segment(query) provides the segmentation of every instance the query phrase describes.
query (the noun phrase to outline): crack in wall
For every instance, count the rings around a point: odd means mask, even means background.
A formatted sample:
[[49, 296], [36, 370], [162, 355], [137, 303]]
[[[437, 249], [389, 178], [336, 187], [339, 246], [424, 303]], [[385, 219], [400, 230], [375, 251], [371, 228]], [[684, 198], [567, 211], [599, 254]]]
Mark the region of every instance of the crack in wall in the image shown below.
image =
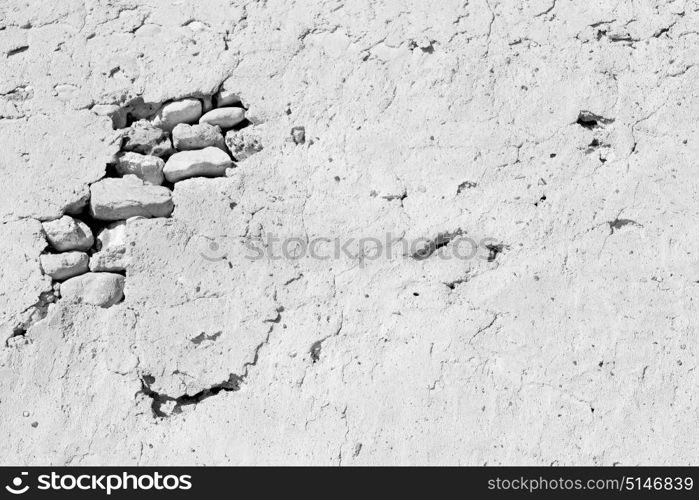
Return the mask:
[[58, 298], [54, 290], [41, 292], [37, 301], [19, 314], [19, 318], [12, 329], [12, 335], [6, 341], [7, 346], [17, 342], [17, 337], [23, 337], [31, 327], [46, 317], [48, 313], [49, 306], [54, 303]]
[[157, 418], [163, 418], [182, 413], [182, 407], [190, 405], [195, 405], [210, 397], [214, 396], [223, 391], [229, 392], [238, 391], [246, 375], [242, 376], [231, 373], [228, 379], [220, 383], [205, 389], [193, 395], [186, 394], [176, 397], [169, 396], [151, 389], [151, 385], [155, 382], [155, 377], [148, 375], [141, 376], [141, 393], [152, 399], [151, 408], [153, 412], [153, 416]]
[[178, 396], [171, 396], [151, 389], [156, 379], [151, 374], [144, 374], [140, 376], [141, 386], [139, 393], [152, 399], [151, 408], [154, 418], [165, 418], [182, 413], [184, 407], [196, 405], [211, 397], [215, 396], [223, 392], [236, 392], [240, 390], [250, 373], [250, 368], [256, 366], [259, 360], [259, 354], [262, 347], [269, 343], [270, 337], [275, 325], [281, 323], [281, 313], [285, 310], [281, 305], [277, 310], [277, 317], [263, 321], [271, 324], [265, 339], [255, 348], [253, 360], [244, 364], [241, 374], [229, 373], [228, 379], [204, 389], [192, 395], [185, 394]]

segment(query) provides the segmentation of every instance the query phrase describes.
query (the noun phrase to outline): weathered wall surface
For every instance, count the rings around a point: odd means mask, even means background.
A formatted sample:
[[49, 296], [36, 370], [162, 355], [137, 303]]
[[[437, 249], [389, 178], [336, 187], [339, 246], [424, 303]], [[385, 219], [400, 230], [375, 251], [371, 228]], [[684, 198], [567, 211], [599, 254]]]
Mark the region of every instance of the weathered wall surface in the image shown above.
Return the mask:
[[[699, 164], [699, 6], [696, 1], [483, 0], [461, 1], [91, 1], [9, 1], [0, 4], [0, 239], [3, 261], [0, 267], [0, 455], [4, 464], [678, 464], [699, 462], [697, 371]], [[224, 80], [235, 88], [265, 147], [222, 177], [185, 179], [173, 185], [171, 217], [128, 221], [125, 299], [109, 309], [63, 299], [47, 303], [53, 285], [38, 262], [47, 245], [40, 225], [80, 206], [120, 145], [118, 133], [102, 110], [131, 105], [213, 95]], [[498, 251], [464, 260], [356, 257], [333, 259], [249, 259], [245, 243], [266, 233], [303, 238], [385, 237], [409, 239], [459, 233], [496, 242]], [[289, 137], [292, 126], [305, 126], [306, 142], [296, 145]]]

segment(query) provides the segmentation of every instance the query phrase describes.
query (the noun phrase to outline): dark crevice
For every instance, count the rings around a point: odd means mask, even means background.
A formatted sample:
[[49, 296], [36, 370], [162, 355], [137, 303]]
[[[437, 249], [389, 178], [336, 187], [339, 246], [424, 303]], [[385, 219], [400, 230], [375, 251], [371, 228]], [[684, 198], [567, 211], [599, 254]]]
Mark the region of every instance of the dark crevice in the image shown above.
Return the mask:
[[24, 336], [26, 334], [27, 330], [24, 326], [15, 326], [12, 333], [12, 337], [20, 336]]
[[625, 226], [632, 225], [641, 227], [641, 225], [635, 221], [630, 219], [621, 219], [617, 218], [615, 220], [608, 222], [610, 229], [610, 234], [613, 234], [615, 230], [618, 230]]
[[229, 130], [233, 130], [238, 131], [251, 125], [253, 123], [246, 118], [244, 120], [239, 123], [235, 125], [232, 129], [227, 129]]
[[595, 138], [591, 142], [588, 146], [588, 151], [591, 151], [600, 146], [600, 144], [599, 140]]
[[55, 292], [53, 290], [49, 291], [43, 292], [39, 295], [37, 302], [25, 309], [20, 315], [21, 319], [16, 323], [12, 329], [12, 335], [8, 341], [9, 342], [12, 338], [26, 335], [27, 331], [35, 324], [42, 320], [47, 316], [49, 306], [57, 300], [58, 298]]
[[[117, 172], [116, 166], [117, 164], [116, 162], [117, 158], [115, 157], [113, 162], [109, 161], [106, 165], [105, 173], [104, 178], [118, 178], [122, 176]], [[119, 155], [120, 155], [124, 152], [120, 152]], [[127, 139], [129, 138], [125, 138], [123, 139]]]
[[608, 39], [612, 42], [626, 42], [630, 44], [634, 44], [632, 43], [635, 42], [640, 41], [637, 39], [632, 37], [631, 35], [627, 34], [611, 34], [613, 35], [608, 35]]
[[[252, 361], [244, 363], [242, 374], [230, 373], [227, 380], [191, 395], [186, 394], [174, 397], [159, 393], [151, 388], [155, 381], [153, 375], [145, 374], [141, 377], [141, 390], [138, 392], [152, 399], [151, 407], [154, 418], [166, 418], [173, 415], [182, 413], [182, 408], [186, 406], [195, 405], [222, 392], [235, 392], [239, 390], [248, 376], [250, 367], [257, 365], [260, 349], [267, 344], [274, 326], [270, 325], [265, 340], [256, 347]], [[281, 314], [284, 310], [284, 306], [280, 306], [276, 309], [277, 314], [274, 318], [263, 321], [266, 323], [279, 324], [282, 318]], [[217, 337], [221, 332], [212, 334]]]
[[[317, 363], [320, 359], [321, 352], [322, 348], [322, 344], [327, 340], [332, 337], [338, 336], [342, 330], [343, 326], [343, 320], [341, 320], [340, 325], [334, 333], [314, 342], [311, 346], [309, 350], [309, 354], [312, 365], [313, 364]], [[368, 298], [370, 295], [364, 295]]]
[[609, 144], [601, 142], [598, 138], [594, 138], [587, 147], [585, 151], [585, 154], [590, 154], [594, 152], [598, 149], [604, 147], [609, 147]]
[[[94, 239], [93, 249], [97, 250], [96, 246], [98, 242], [97, 237], [103, 229], [104, 229], [118, 221], [97, 219], [90, 214], [89, 203], [82, 212], [71, 216], [75, 219], [85, 223], [89, 227]], [[89, 250], [88, 253], [92, 253]]]
[[444, 282], [444, 285], [451, 290], [454, 290], [456, 287], [469, 281], [469, 277], [464, 277], [458, 279], [446, 282]]
[[309, 351], [312, 363], [316, 363], [320, 358], [321, 351], [322, 345], [322, 341], [320, 340], [313, 343]]
[[419, 45], [415, 40], [410, 40], [408, 43], [408, 47], [411, 51], [419, 48], [423, 53], [433, 54], [435, 50], [434, 46], [436, 42], [435, 40], [430, 40], [427, 44]]
[[434, 45], [435, 41], [430, 41], [429, 45], [428, 45], [424, 47], [420, 47], [420, 49], [423, 53], [432, 54], [433, 54], [435, 50]]
[[462, 235], [462, 229], [458, 229], [452, 232], [446, 232], [438, 234], [436, 238], [427, 241], [426, 245], [411, 255], [416, 260], [423, 260], [431, 256], [434, 252], [447, 245], [456, 237]]
[[477, 183], [469, 181], [463, 181], [457, 188], [457, 194], [459, 194], [464, 190], [473, 188], [477, 186]]
[[129, 127], [136, 121], [143, 119], [150, 119], [154, 117], [157, 112], [162, 106], [163, 103], [155, 102], [145, 102], [142, 97], [135, 97], [121, 106], [121, 112], [125, 114], [125, 126]]
[[404, 192], [400, 194], [391, 194], [380, 197], [388, 201], [398, 200], [402, 202], [404, 200], [407, 198], [407, 193]]
[[[629, 46], [633, 46], [634, 43], [639, 41], [639, 39], [633, 37], [627, 33], [611, 32], [606, 28], [604, 29], [598, 29], [596, 32], [596, 40], [599, 41], [603, 38], [607, 38], [609, 42], [618, 43], [625, 43], [629, 45]], [[601, 22], [589, 25], [594, 28], [603, 25], [610, 24], [607, 22]]]
[[218, 331], [208, 336], [205, 332], [202, 332], [191, 340], [192, 344], [198, 345], [207, 340], [213, 341], [217, 339], [222, 335], [223, 331]]
[[191, 405], [195, 405], [202, 401], [223, 391], [230, 392], [238, 391], [244, 378], [235, 374], [230, 374], [228, 379], [225, 381], [203, 390], [193, 395], [184, 395], [174, 398], [164, 394], [159, 393], [151, 389], [151, 385], [155, 382], [155, 378], [149, 375], [144, 375], [141, 379], [141, 388], [140, 392], [152, 399], [151, 407], [154, 417], [163, 418], [182, 413], [182, 407]]
[[614, 122], [614, 119], [606, 118], [588, 111], [582, 110], [579, 114], [576, 123], [584, 128], [591, 130]]
[[28, 50], [30, 46], [26, 45], [24, 46], [18, 47], [7, 52], [7, 57], [10, 57], [24, 52]]

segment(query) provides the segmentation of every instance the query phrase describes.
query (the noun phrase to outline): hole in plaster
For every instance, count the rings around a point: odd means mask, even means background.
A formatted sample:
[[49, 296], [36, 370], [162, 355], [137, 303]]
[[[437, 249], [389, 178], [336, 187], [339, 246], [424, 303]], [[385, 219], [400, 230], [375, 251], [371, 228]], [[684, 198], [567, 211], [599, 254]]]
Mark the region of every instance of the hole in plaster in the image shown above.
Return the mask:
[[18, 47], [7, 52], [7, 57], [10, 57], [24, 52], [28, 50], [30, 46], [26, 45], [24, 46]]
[[489, 252], [487, 259], [488, 262], [492, 262], [496, 260], [497, 256], [502, 253], [505, 247], [503, 244], [488, 244], [484, 246]]
[[312, 363], [316, 363], [320, 358], [321, 351], [322, 345], [322, 341], [315, 341], [311, 346], [310, 351], [309, 351]]
[[431, 240], [427, 240], [425, 245], [412, 254], [412, 258], [416, 260], [423, 260], [431, 256], [435, 252], [441, 248], [449, 244], [453, 239], [462, 234], [462, 230], [460, 228], [452, 232], [444, 232], [437, 235], [437, 237]]
[[633, 220], [629, 219], [621, 219], [617, 218], [612, 221], [608, 222], [610, 229], [610, 234], [613, 234], [615, 230], [619, 230], [623, 227], [631, 225], [631, 226], [635, 226], [642, 227], [639, 223]]
[[606, 118], [596, 114], [589, 111], [584, 110], [579, 113], [576, 123], [584, 128], [591, 130], [614, 122], [613, 119]]
[[290, 131], [292, 141], [297, 145], [305, 144], [305, 126], [294, 126]]

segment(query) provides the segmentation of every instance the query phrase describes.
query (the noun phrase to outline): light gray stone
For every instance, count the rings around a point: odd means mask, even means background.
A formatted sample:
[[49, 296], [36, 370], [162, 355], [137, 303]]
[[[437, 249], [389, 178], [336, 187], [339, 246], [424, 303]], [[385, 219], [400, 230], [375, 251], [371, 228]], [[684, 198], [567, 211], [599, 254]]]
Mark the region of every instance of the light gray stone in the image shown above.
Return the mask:
[[126, 221], [119, 221], [109, 225], [97, 234], [96, 248], [99, 250], [90, 257], [89, 266], [90, 270], [94, 272], [99, 271], [124, 271], [126, 268]]
[[91, 108], [92, 112], [100, 116], [108, 116], [112, 121], [112, 125], [115, 130], [126, 126], [127, 120], [126, 111], [118, 105], [110, 104], [98, 104]]
[[99, 251], [120, 247], [125, 245], [126, 239], [126, 221], [118, 221], [110, 224], [99, 232], [97, 235], [96, 249]]
[[213, 147], [208, 147], [201, 150], [179, 152], [171, 156], [165, 164], [164, 175], [169, 182], [176, 182], [180, 180], [196, 176], [213, 177], [221, 176], [225, 175], [226, 169], [232, 167], [233, 163], [228, 154], [217, 148]]
[[40, 261], [43, 272], [55, 280], [59, 281], [82, 274], [88, 271], [88, 255], [83, 252], [72, 251], [55, 254], [44, 254], [40, 256]]
[[123, 247], [122, 249], [110, 250], [94, 253], [89, 260], [89, 269], [93, 272], [118, 272], [126, 270], [126, 261], [125, 250]]
[[205, 114], [199, 119], [199, 123], [208, 123], [212, 125], [217, 125], [224, 129], [228, 129], [233, 127], [241, 122], [245, 119], [245, 109], [236, 107], [225, 107], [211, 110]]
[[168, 217], [173, 209], [171, 191], [165, 187], [146, 184], [136, 176], [128, 175], [123, 178], [106, 178], [96, 183], [91, 186], [90, 213], [94, 218], [104, 220], [120, 220], [135, 216], [152, 217]]
[[93, 235], [89, 227], [83, 222], [67, 215], [62, 217], [42, 224], [48, 242], [56, 251], [83, 250], [88, 250], [92, 245], [94, 241]]
[[225, 142], [232, 155], [236, 161], [243, 161], [263, 149], [261, 138], [254, 127], [247, 127], [240, 130], [231, 130], [226, 133]]
[[186, 124], [179, 124], [172, 130], [172, 138], [174, 146], [178, 151], [202, 149], [211, 146], [225, 150], [225, 142], [219, 126], [206, 123], [192, 125]]
[[162, 156], [166, 156], [174, 152], [168, 133], [160, 128], [156, 127], [147, 120], [143, 119], [135, 122], [129, 128], [125, 130], [122, 141], [123, 142], [122, 149], [125, 151], [129, 151], [147, 155]]
[[163, 170], [165, 162], [161, 158], [151, 155], [144, 155], [132, 152], [123, 152], [117, 156], [115, 168], [120, 175], [127, 175], [131, 174], [137, 176], [147, 184], [160, 185], [164, 181]]
[[71, 278], [61, 284], [60, 291], [62, 299], [72, 300], [83, 303], [104, 307], [109, 307], [121, 301], [124, 295], [123, 293], [125, 277], [121, 275], [113, 273], [97, 273], [92, 272]]
[[192, 123], [197, 121], [202, 115], [202, 103], [197, 99], [189, 98], [168, 103], [163, 106], [158, 112], [153, 120], [154, 125], [167, 131], [172, 130], [178, 123]]

